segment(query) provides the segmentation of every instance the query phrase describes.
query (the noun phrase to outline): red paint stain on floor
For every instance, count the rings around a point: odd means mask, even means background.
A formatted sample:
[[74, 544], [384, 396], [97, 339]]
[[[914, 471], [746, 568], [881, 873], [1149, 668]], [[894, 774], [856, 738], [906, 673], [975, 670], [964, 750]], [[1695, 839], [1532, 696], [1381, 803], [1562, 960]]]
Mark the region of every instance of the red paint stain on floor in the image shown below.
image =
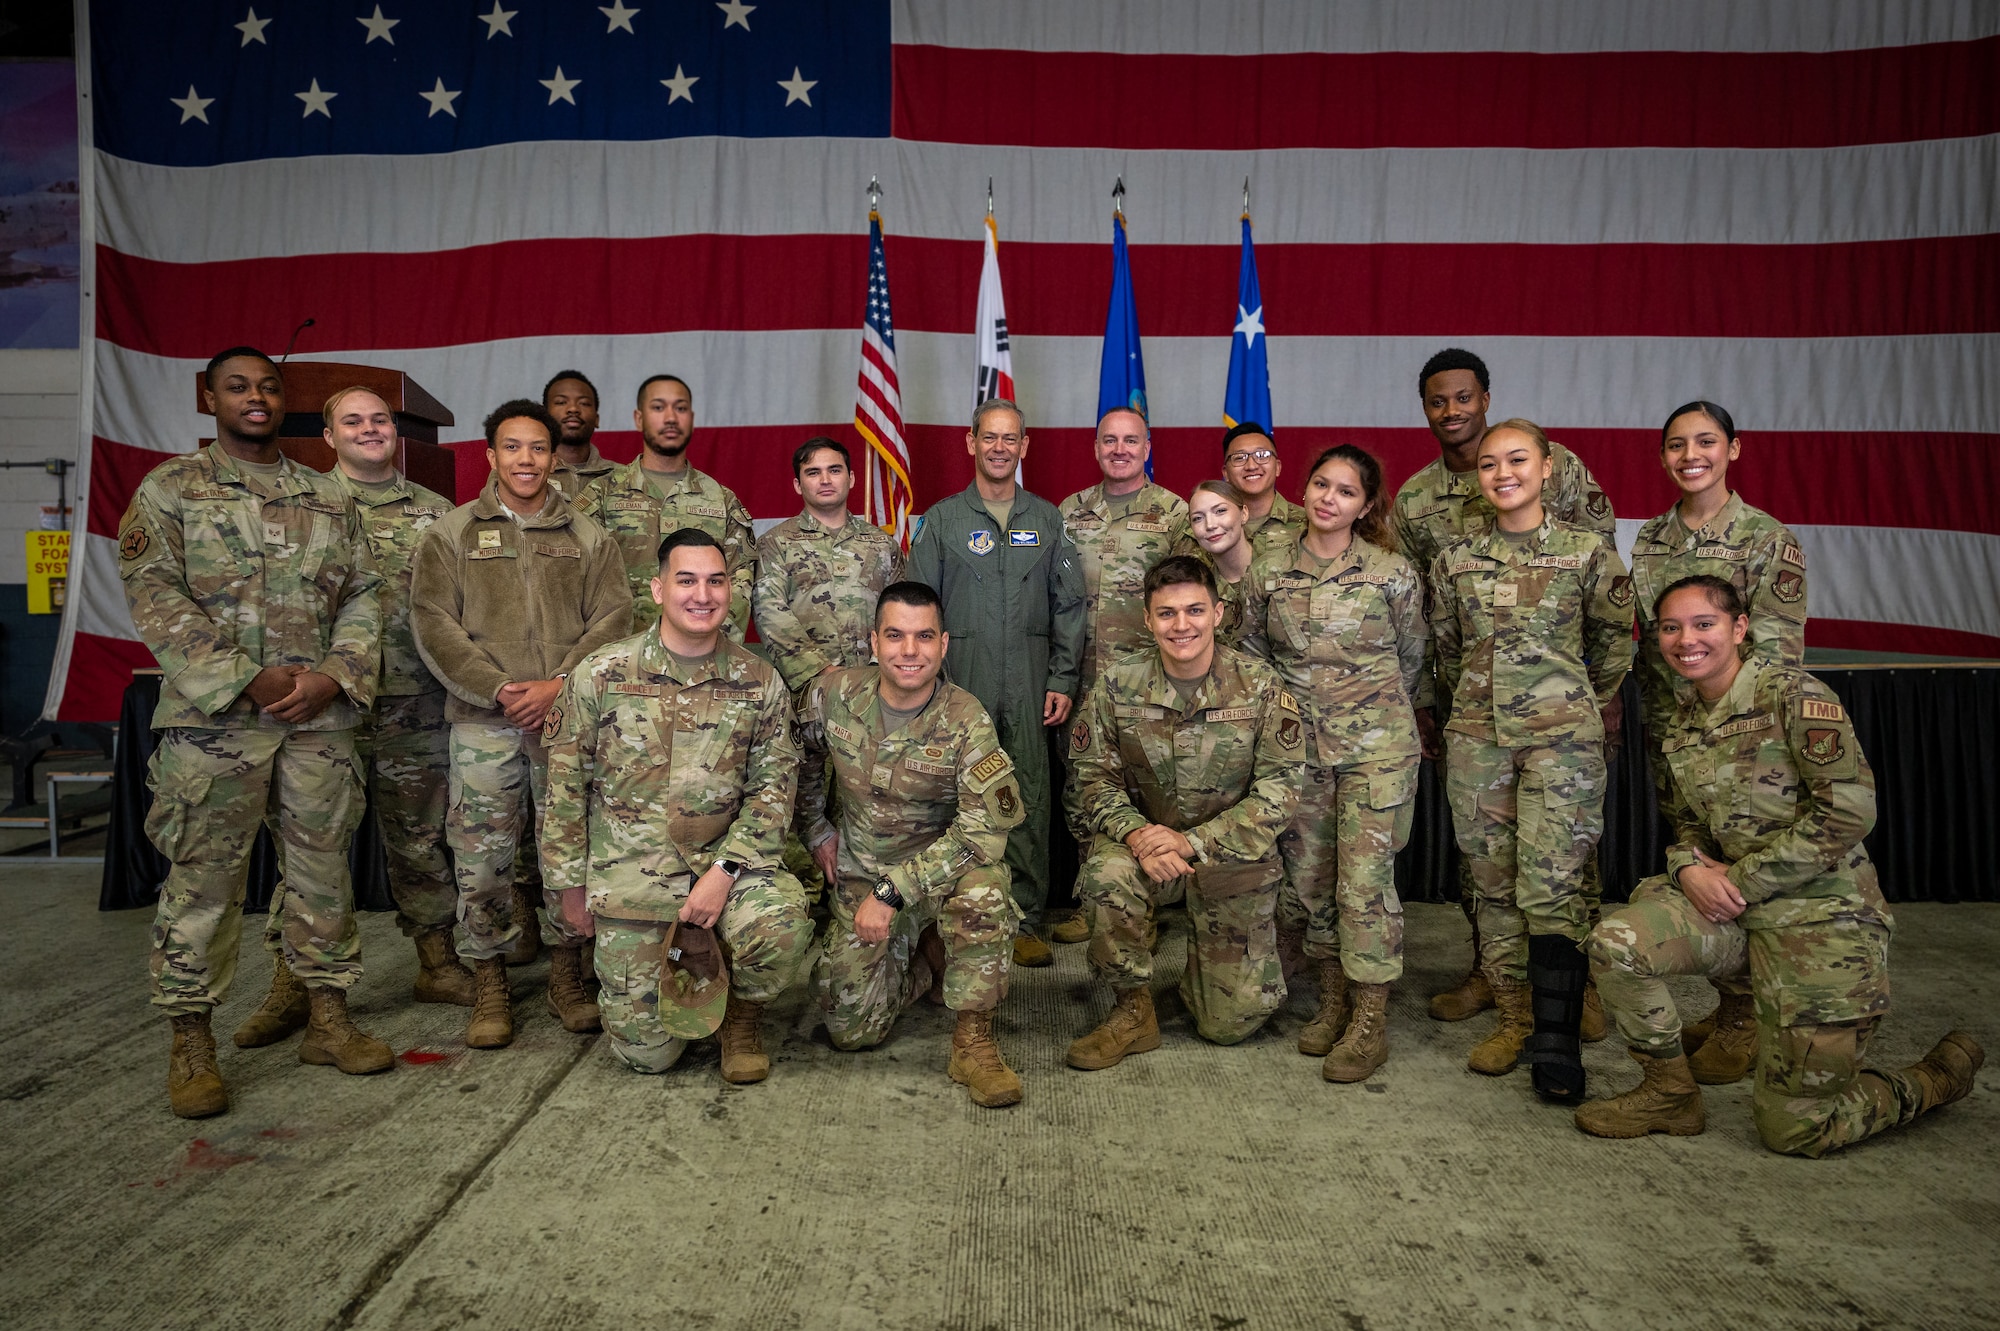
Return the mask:
[[451, 1054], [435, 1051], [411, 1049], [404, 1052], [399, 1056], [403, 1062], [415, 1065], [430, 1065], [445, 1062], [453, 1058]]
[[253, 1154], [238, 1154], [214, 1147], [205, 1139], [194, 1139], [189, 1145], [178, 1170], [183, 1173], [202, 1171], [222, 1171], [238, 1165], [254, 1161], [258, 1157]]

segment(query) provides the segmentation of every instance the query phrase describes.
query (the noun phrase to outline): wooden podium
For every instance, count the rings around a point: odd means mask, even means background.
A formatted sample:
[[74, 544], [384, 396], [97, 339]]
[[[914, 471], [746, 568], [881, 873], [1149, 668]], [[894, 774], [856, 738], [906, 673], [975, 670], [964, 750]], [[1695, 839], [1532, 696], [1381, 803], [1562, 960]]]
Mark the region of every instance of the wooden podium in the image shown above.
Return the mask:
[[[438, 444], [438, 428], [455, 424], [453, 414], [402, 371], [379, 367], [335, 362], [291, 361], [282, 367], [287, 410], [280, 427], [279, 447], [286, 456], [324, 473], [334, 468], [335, 454], [323, 438], [325, 402], [335, 393], [350, 387], [361, 386], [381, 397], [394, 414], [399, 446], [396, 465], [409, 479], [456, 502], [456, 459], [452, 451]], [[201, 397], [206, 384], [202, 370], [194, 373], [197, 411], [208, 414]]]

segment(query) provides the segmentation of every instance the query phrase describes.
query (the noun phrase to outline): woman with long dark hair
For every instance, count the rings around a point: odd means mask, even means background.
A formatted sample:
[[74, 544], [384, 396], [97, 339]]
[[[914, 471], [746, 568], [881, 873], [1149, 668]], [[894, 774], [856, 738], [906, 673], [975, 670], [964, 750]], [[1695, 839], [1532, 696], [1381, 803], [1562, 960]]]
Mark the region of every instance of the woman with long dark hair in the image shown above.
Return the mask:
[[1303, 951], [1319, 973], [1320, 1008], [1298, 1037], [1300, 1052], [1323, 1057], [1322, 1075], [1332, 1082], [1361, 1082], [1382, 1065], [1388, 1054], [1385, 1007], [1389, 987], [1402, 973], [1403, 913], [1394, 885], [1394, 857], [1410, 837], [1420, 753], [1412, 700], [1428, 642], [1421, 577], [1398, 552], [1387, 520], [1390, 501], [1378, 459], [1356, 446], [1342, 445], [1320, 454], [1305, 486], [1306, 528], [1281, 554], [1267, 551], [1256, 558], [1247, 575], [1242, 646], [1270, 660], [1299, 705], [1309, 730], [1303, 795], [1293, 821], [1278, 842], [1286, 873], [1279, 904], [1280, 929], [1303, 938]]

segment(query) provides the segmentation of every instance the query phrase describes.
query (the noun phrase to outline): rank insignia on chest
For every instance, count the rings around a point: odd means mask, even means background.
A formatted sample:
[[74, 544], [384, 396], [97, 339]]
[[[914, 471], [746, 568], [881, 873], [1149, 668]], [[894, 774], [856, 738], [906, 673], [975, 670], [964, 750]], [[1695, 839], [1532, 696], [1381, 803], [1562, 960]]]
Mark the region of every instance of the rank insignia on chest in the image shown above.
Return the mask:
[[967, 541], [967, 548], [973, 554], [983, 556], [989, 554], [996, 546], [995, 536], [990, 530], [980, 529], [972, 532]]
[[1815, 764], [1829, 764], [1839, 759], [1843, 753], [1839, 730], [1814, 728], [1805, 732], [1805, 756]]
[[1791, 604], [1797, 601], [1804, 595], [1805, 580], [1802, 573], [1790, 568], [1781, 569], [1773, 585], [1773, 593], [1781, 600]]
[[500, 548], [502, 542], [501, 533], [497, 530], [481, 530], [478, 535], [478, 548], [484, 550]]
[[1501, 583], [1495, 585], [1493, 589], [1493, 605], [1497, 608], [1514, 607], [1517, 602], [1517, 588], [1515, 584], [1509, 583]]
[[1035, 530], [1028, 530], [1010, 529], [1008, 534], [1010, 545], [1017, 547], [1029, 547], [1040, 546], [1040, 532]]

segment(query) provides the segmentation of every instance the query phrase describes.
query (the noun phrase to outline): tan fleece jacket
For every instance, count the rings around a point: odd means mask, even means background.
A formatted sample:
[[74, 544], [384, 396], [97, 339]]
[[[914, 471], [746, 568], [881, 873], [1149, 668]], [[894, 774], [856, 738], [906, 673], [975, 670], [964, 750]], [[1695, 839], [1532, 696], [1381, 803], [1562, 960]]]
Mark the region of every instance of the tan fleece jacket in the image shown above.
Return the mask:
[[619, 547], [595, 522], [579, 513], [553, 488], [544, 511], [517, 523], [500, 501], [493, 478], [477, 500], [456, 509], [426, 531], [413, 559], [411, 614], [420, 656], [448, 691], [447, 720], [492, 722], [505, 718], [496, 701], [499, 689], [508, 682], [549, 679], [569, 672], [595, 649], [630, 635], [631, 600]]

